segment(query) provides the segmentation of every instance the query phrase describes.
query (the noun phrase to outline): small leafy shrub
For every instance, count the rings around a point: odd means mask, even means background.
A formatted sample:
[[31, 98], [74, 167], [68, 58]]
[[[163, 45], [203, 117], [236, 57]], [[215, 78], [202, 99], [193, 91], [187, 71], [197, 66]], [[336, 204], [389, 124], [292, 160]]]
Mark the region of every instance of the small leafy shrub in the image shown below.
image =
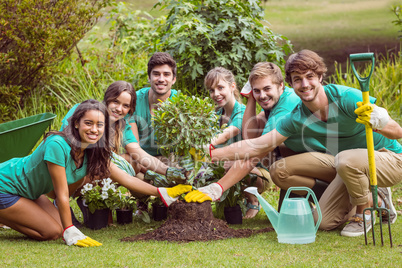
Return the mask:
[[108, 208], [110, 209], [114, 209], [118, 203], [120, 197], [116, 189], [116, 183], [113, 183], [111, 179], [107, 178], [108, 179], [95, 180], [93, 184], [89, 183], [85, 184], [81, 190], [81, 194], [82, 194], [86, 205], [87, 205], [90, 212], [94, 214], [95, 210]]
[[240, 85], [246, 83], [248, 73], [256, 62], [263, 61], [271, 61], [280, 66], [284, 66], [284, 56], [292, 51], [290, 43], [284, 36], [273, 33], [265, 24], [264, 13], [259, 0], [160, 0], [154, 7], [162, 6], [160, 8], [169, 10], [166, 28], [162, 31], [163, 35], [161, 50], [169, 52], [178, 62], [178, 88], [188, 88], [190, 94], [205, 94], [202, 89], [204, 76], [208, 70], [218, 66], [225, 67], [234, 73]]
[[[56, 1], [38, 0], [25, 1], [21, 0], [2, 0], [0, 5], [0, 89], [0, 122], [13, 118], [18, 106], [22, 104], [25, 97], [30, 95], [31, 91], [50, 78], [56, 69], [54, 65], [70, 54], [78, 42], [92, 27], [100, 15], [99, 11], [108, 4], [111, 0], [92, 0], [88, 1], [78, 0], [60, 0]], [[10, 91], [14, 96], [9, 96]]]
[[[194, 96], [188, 96], [179, 91], [177, 95], [165, 101], [160, 103], [159, 108], [155, 113], [152, 123], [155, 130], [155, 136], [160, 147], [162, 155], [169, 156], [170, 152], [177, 156], [190, 156], [190, 152], [191, 148], [195, 148], [199, 153], [203, 152], [203, 145], [209, 144], [212, 138], [220, 131], [218, 117], [215, 112], [214, 107], [210, 98], [202, 98]], [[202, 154], [200, 158], [205, 157]]]

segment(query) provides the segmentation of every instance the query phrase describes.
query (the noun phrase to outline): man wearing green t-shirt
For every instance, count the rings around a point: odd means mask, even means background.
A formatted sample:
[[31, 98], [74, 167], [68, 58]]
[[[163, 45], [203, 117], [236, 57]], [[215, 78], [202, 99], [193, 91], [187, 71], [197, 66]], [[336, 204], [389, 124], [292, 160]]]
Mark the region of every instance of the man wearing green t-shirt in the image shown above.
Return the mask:
[[[148, 76], [151, 87], [143, 88], [136, 92], [137, 96], [136, 110], [132, 116], [127, 119], [130, 124], [135, 137], [136, 137], [140, 144], [141, 148], [149, 154], [158, 158], [167, 164], [158, 150], [158, 146], [155, 139], [154, 130], [152, 127], [152, 117], [154, 114], [154, 109], [156, 109], [160, 103], [165, 101], [169, 98], [173, 97], [177, 92], [172, 87], [176, 81], [177, 66], [175, 61], [170, 54], [162, 52], [155, 52], [148, 62]], [[146, 166], [142, 165], [140, 168], [141, 172], [145, 174], [147, 170]]]
[[[373, 135], [377, 173], [379, 200], [379, 206], [389, 208], [391, 224], [396, 221], [396, 211], [392, 203], [390, 187], [399, 183], [402, 179], [402, 145], [395, 140], [402, 137], [402, 127], [390, 117], [385, 109], [372, 104], [361, 105], [362, 98], [360, 90], [343, 86], [330, 84], [325, 86], [322, 85], [323, 74], [327, 71], [323, 59], [314, 52], [309, 50], [303, 50], [298, 53], [291, 55], [286, 64], [286, 81], [292, 86], [302, 102], [277, 125], [275, 129], [260, 137], [250, 141], [246, 140], [223, 148], [211, 151], [211, 160], [259, 157], [266, 154], [293, 135], [303, 135], [297, 149], [309, 152], [282, 159], [282, 163], [275, 162], [276, 171], [269, 171], [279, 173], [275, 181], [276, 185], [288, 184], [289, 176], [287, 169], [297, 164], [306, 174], [299, 174], [299, 179], [312, 180], [312, 174], [321, 171], [334, 179], [324, 193], [319, 202], [323, 215], [323, 219], [320, 225], [320, 229], [331, 230], [347, 222], [349, 215], [354, 215], [343, 229], [340, 235], [347, 236], [358, 236], [364, 234], [363, 217], [363, 210], [372, 203], [369, 187], [369, 174], [364, 124], [370, 124], [375, 131]], [[187, 201], [217, 200], [224, 190], [228, 189], [227, 185], [215, 183], [189, 193], [186, 197]], [[371, 229], [370, 215], [365, 215], [367, 231]], [[309, 162], [314, 158], [322, 161]]]
[[[276, 125], [287, 113], [291, 112], [300, 101], [300, 98], [294, 93], [293, 89], [284, 86], [284, 80], [280, 68], [275, 64], [268, 62], [261, 62], [256, 64], [250, 72], [249, 81], [243, 88], [241, 94], [248, 98], [246, 109], [244, 113], [242, 124], [242, 134], [245, 139], [250, 139], [258, 137], [274, 129]], [[268, 167], [276, 160], [290, 152], [286, 146], [278, 146], [274, 152], [269, 154], [260, 161], [258, 171], [265, 173], [264, 176], [267, 180], [257, 177], [255, 185], [260, 193], [263, 192], [272, 185], [272, 180], [268, 171]], [[245, 193], [248, 201], [247, 205], [248, 209], [245, 218], [251, 218], [255, 216], [259, 210], [259, 203], [257, 198], [253, 195]], [[256, 102], [260, 105], [262, 110], [257, 116], [256, 112]], [[291, 142], [299, 137], [295, 136], [288, 140]]]

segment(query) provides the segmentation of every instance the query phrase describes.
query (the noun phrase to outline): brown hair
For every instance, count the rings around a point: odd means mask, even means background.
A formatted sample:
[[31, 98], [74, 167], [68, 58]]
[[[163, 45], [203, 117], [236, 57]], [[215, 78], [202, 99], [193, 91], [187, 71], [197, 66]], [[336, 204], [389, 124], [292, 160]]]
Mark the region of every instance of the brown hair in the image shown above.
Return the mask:
[[152, 71], [155, 66], [167, 65], [172, 69], [173, 77], [176, 77], [177, 71], [177, 66], [175, 61], [170, 54], [169, 54], [165, 52], [157, 52], [153, 54], [148, 63], [148, 68], [147, 73], [148, 71], [148, 76], [150, 77]]
[[256, 64], [255, 64], [249, 75], [249, 81], [251, 85], [256, 79], [270, 77], [273, 83], [279, 85], [283, 82], [283, 78], [281, 70], [278, 66], [270, 62], [260, 62]]
[[105, 105], [97, 100], [90, 99], [79, 104], [73, 114], [68, 120], [68, 124], [62, 132], [56, 131], [49, 132], [46, 134], [44, 139], [53, 134], [65, 137], [71, 148], [71, 156], [75, 162], [79, 162], [77, 158], [78, 153], [81, 149], [81, 138], [79, 132], [75, 127], [79, 122], [86, 112], [93, 110], [101, 111], [105, 118], [104, 133], [98, 142], [87, 147], [84, 151], [87, 157], [87, 175], [91, 180], [97, 177], [104, 178], [109, 177], [110, 172], [109, 167], [110, 163], [111, 151], [109, 141], [109, 114]]
[[291, 73], [295, 72], [303, 74], [310, 70], [320, 77], [320, 75], [324, 77], [327, 70], [326, 66], [323, 59], [316, 53], [310, 50], [301, 50], [300, 52], [292, 54], [288, 59], [285, 65], [286, 81], [290, 85], [292, 84], [291, 77]]
[[[220, 79], [224, 80], [225, 81], [229, 84], [235, 83], [236, 84], [234, 75], [231, 71], [226, 69], [222, 67], [215, 67], [208, 72], [204, 79], [204, 87], [208, 90], [212, 89], [212, 88], [216, 87]], [[240, 95], [239, 91], [236, 86], [234, 93], [235, 98], [239, 103], [240, 101]]]
[[[109, 103], [115, 100], [119, 97], [122, 92], [126, 92], [130, 94], [131, 97], [129, 114], [131, 115], [135, 112], [136, 106], [136, 102], [137, 96], [134, 87], [129, 83], [125, 81], [116, 81], [109, 86], [106, 91], [104, 96], [103, 103], [108, 107]], [[122, 130], [125, 128], [126, 122], [124, 118], [117, 121], [114, 125], [114, 129], [111, 129], [111, 137], [113, 137], [113, 141], [111, 142], [112, 150], [118, 154], [120, 146], [122, 142], [123, 136]]]

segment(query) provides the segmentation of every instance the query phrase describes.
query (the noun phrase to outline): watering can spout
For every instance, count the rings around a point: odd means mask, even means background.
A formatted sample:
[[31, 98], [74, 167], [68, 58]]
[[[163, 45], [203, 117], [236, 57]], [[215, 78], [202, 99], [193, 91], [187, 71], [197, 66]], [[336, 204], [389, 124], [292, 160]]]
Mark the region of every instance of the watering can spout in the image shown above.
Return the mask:
[[266, 214], [274, 229], [277, 230], [277, 226], [279, 217], [279, 213], [259, 194], [257, 188], [255, 187], [249, 187], [244, 190], [245, 191], [252, 194], [256, 196], [264, 210]]

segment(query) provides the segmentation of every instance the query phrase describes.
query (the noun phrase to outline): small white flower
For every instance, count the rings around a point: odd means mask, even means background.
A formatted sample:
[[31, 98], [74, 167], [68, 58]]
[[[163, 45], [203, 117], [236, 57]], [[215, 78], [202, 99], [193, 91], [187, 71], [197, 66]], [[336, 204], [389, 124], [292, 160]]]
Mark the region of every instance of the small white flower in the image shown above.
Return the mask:
[[102, 191], [101, 198], [104, 200], [108, 198], [108, 193], [104, 191]]
[[102, 184], [105, 185], [110, 185], [112, 182], [113, 181], [109, 178], [105, 178], [107, 179], [103, 179]]
[[89, 183], [88, 183], [84, 185], [83, 189], [85, 192], [84, 193], [93, 189], [93, 185]]

